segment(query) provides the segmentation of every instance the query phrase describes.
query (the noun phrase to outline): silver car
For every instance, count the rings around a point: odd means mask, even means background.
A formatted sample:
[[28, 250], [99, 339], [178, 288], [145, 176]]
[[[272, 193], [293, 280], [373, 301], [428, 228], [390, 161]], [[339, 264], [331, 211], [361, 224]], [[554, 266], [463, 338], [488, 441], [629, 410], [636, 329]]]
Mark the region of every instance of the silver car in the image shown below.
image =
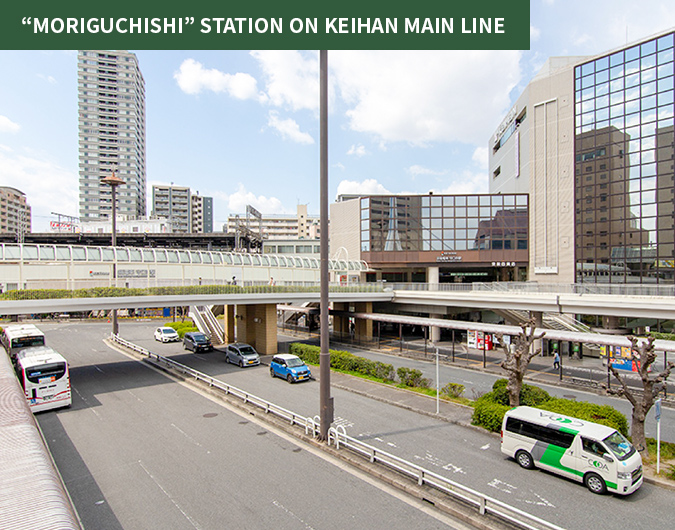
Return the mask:
[[259, 355], [253, 347], [245, 343], [232, 343], [225, 348], [226, 362], [236, 364], [240, 367], [259, 365], [260, 363], [260, 359]]

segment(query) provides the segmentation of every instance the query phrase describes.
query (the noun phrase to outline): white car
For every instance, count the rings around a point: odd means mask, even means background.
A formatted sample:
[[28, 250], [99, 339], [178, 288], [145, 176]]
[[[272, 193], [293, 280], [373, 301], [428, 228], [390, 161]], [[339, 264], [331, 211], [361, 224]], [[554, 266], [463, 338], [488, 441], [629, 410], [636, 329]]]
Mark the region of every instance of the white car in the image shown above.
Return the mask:
[[166, 342], [179, 341], [180, 339], [179, 335], [173, 328], [167, 327], [160, 327], [155, 330], [154, 335], [155, 340], [162, 342]]

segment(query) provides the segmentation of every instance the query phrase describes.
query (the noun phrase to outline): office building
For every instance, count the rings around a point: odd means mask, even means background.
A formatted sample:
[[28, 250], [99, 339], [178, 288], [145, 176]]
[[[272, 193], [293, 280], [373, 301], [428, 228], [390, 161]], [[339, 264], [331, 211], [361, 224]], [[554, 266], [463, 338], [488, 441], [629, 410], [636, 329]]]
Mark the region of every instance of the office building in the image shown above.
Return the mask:
[[0, 233], [15, 234], [18, 241], [23, 241], [24, 234], [31, 232], [31, 206], [27, 203], [25, 194], [19, 190], [11, 187], [0, 186]]
[[670, 31], [591, 57], [551, 58], [523, 92], [492, 138], [490, 144], [490, 191], [494, 193], [528, 193], [530, 198], [530, 250], [528, 279], [544, 283], [598, 282], [619, 283], [673, 284], [675, 267], [674, 126], [674, 33]]
[[112, 209], [110, 187], [101, 183], [101, 179], [110, 176], [113, 171], [126, 182], [117, 189], [117, 212], [122, 215], [141, 217], [146, 215], [146, 135], [145, 84], [135, 55], [125, 51], [90, 50], [78, 52], [78, 119], [79, 141], [79, 211], [81, 221], [109, 217]]

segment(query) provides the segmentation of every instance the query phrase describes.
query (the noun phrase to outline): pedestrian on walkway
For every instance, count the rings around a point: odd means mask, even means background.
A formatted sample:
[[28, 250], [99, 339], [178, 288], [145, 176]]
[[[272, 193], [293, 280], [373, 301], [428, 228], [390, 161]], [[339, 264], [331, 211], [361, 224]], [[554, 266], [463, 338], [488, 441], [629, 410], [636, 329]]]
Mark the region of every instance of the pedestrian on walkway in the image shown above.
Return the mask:
[[560, 366], [560, 357], [558, 351], [556, 351], [554, 355], [553, 365], [554, 369], [559, 370]]

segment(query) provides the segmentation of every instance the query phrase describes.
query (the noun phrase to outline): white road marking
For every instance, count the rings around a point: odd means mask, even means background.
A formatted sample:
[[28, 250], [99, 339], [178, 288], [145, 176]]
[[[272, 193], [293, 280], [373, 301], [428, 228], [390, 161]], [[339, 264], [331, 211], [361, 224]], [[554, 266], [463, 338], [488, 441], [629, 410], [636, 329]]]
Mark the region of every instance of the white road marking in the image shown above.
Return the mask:
[[445, 462], [439, 458], [435, 457], [428, 451], [424, 457], [417, 455], [414, 456], [414, 459], [421, 460], [427, 464], [436, 467], [441, 468], [447, 471], [450, 471], [455, 474], [459, 473], [460, 474], [467, 475], [463, 468], [450, 463]]
[[555, 508], [555, 505], [554, 505], [546, 499], [544, 498], [540, 495], [535, 492], [532, 493], [540, 500], [532, 501], [524, 500], [523, 502], [527, 504], [534, 504], [534, 505], [550, 507]]
[[98, 367], [99, 366], [94, 365], [94, 368], [100, 372], [101, 373], [106, 373], [103, 370]]
[[481, 450], [485, 450], [489, 449], [490, 445], [489, 443], [485, 445], [480, 448]]
[[289, 515], [304, 525], [306, 529], [310, 530], [314, 530], [312, 526], [311, 526], [302, 519], [296, 515], [290, 510], [277, 501], [275, 500], [276, 501], [272, 501], [272, 504], [286, 512]]
[[181, 513], [192, 525], [196, 529], [201, 530], [201, 526], [189, 516], [173, 498], [169, 494], [159, 483], [157, 480], [149, 471], [139, 459], [139, 464], [146, 473], [157, 486], [174, 505]]
[[511, 494], [518, 489], [517, 487], [504, 482], [500, 480], [495, 478], [487, 485], [505, 493]]
[[181, 433], [184, 436], [190, 441], [194, 444], [200, 447], [201, 447], [201, 444], [191, 437], [186, 433], [179, 428], [179, 427], [172, 423], [171, 426]]
[[387, 442], [387, 444], [388, 446], [396, 448], [397, 447], [396, 444], [395, 444], [391, 442]]

